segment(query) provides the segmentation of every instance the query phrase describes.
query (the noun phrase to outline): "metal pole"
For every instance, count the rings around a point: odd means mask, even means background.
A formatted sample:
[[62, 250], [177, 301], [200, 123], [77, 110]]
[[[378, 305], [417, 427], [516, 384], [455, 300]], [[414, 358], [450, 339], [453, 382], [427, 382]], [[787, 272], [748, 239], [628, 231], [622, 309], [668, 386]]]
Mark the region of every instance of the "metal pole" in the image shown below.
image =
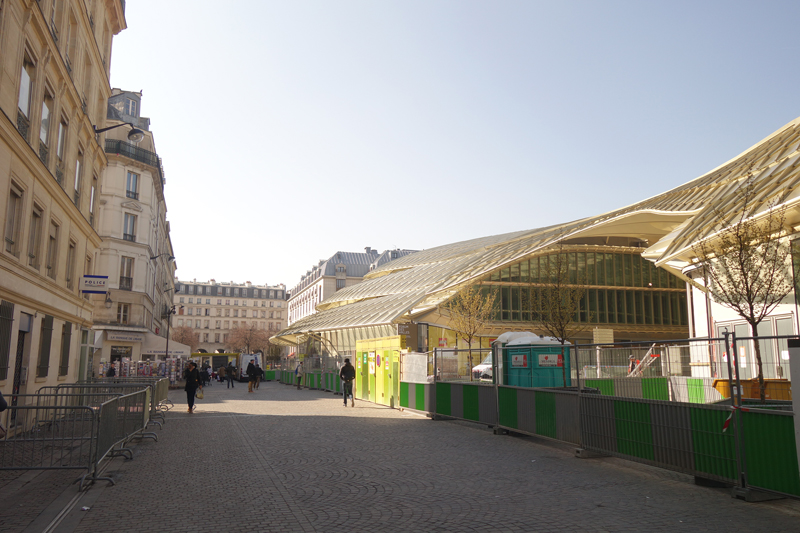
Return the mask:
[[726, 329], [723, 335], [724, 335], [724, 342], [725, 344], [723, 353], [728, 353], [727, 359], [728, 379], [729, 390], [731, 406], [732, 408], [735, 407], [735, 403], [733, 385], [733, 375], [731, 365], [731, 361], [732, 357], [729, 353], [730, 345], [729, 338], [730, 334]]
[[734, 332], [731, 336], [731, 347], [732, 351], [735, 355], [734, 364], [736, 379], [736, 385], [737, 407], [735, 410], [733, 418], [736, 443], [740, 485], [742, 489], [746, 489], [747, 485], [747, 476], [746, 453], [743, 437], [741, 413], [742, 402], [741, 391], [741, 384], [739, 372], [739, 368], [738, 355], [736, 351], [736, 336]]

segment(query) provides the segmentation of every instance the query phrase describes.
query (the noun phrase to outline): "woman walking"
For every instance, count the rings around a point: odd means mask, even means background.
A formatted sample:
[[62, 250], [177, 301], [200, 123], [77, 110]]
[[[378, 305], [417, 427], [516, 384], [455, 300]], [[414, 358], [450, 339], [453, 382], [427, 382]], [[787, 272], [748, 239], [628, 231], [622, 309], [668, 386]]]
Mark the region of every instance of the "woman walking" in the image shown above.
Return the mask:
[[200, 381], [200, 376], [195, 362], [189, 361], [186, 369], [184, 373], [185, 383], [186, 381], [185, 390], [187, 393], [188, 413], [193, 412], [194, 408], [195, 395], [198, 388], [202, 390], [202, 385]]

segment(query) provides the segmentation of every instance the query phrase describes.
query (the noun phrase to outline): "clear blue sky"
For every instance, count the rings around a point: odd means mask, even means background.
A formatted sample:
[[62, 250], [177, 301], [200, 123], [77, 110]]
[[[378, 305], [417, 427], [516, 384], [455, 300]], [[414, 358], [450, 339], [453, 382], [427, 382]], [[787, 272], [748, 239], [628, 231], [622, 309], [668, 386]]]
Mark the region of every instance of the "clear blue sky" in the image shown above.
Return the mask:
[[151, 118], [157, 149], [164, 162], [168, 213], [180, 278], [293, 285], [313, 264], [337, 251], [362, 251], [364, 247], [422, 249], [477, 237], [539, 227], [608, 211], [665, 191], [709, 171], [800, 115], [797, 22], [800, 18], [800, 2], [671, 1], [657, 2], [412, 1], [217, 1], [141, 0], [127, 2], [127, 29], [114, 39], [111, 86], [143, 92], [142, 114]]

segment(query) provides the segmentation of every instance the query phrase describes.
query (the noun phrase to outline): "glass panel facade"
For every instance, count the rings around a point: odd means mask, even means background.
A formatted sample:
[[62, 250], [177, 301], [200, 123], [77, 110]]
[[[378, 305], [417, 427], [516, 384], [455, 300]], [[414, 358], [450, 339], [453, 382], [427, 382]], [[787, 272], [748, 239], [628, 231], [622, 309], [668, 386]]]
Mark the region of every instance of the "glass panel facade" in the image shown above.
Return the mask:
[[[668, 272], [655, 266], [634, 253], [566, 252], [570, 283], [585, 283], [588, 289], [581, 303], [577, 318], [580, 323], [688, 326], [688, 310], [684, 282]], [[538, 318], [536, 303], [536, 284], [546, 282], [539, 277], [546, 271], [541, 265], [548, 260], [555, 266], [556, 257], [554, 253], [529, 259], [490, 274], [483, 288], [486, 294], [493, 289], [498, 290], [497, 310], [493, 320], [508, 321], [536, 322]]]

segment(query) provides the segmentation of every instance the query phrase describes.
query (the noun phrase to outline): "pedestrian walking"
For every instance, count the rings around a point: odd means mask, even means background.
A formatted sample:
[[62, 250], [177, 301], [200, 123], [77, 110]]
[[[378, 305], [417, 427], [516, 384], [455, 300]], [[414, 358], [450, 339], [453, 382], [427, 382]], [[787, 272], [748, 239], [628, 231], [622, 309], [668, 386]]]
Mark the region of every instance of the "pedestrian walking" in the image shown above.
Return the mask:
[[260, 381], [262, 381], [264, 377], [265, 373], [265, 372], [260, 366], [257, 362], [256, 364], [256, 376], [255, 388], [258, 389], [259, 387]]
[[234, 388], [233, 379], [235, 372], [235, 368], [232, 362], [229, 362], [225, 372], [225, 374], [227, 378], [227, 388]]
[[353, 383], [356, 376], [356, 372], [354, 367], [350, 362], [350, 358], [345, 358], [343, 366], [340, 371], [340, 378], [343, 383], [343, 392], [344, 406], [347, 407], [347, 401], [349, 396], [351, 399], [351, 407], [354, 407], [354, 402]]
[[184, 378], [186, 383], [185, 388], [187, 395], [188, 412], [190, 413], [194, 411], [194, 404], [195, 398], [198, 388], [202, 391], [202, 385], [200, 379], [200, 375], [195, 362], [189, 361], [186, 369], [184, 372]]
[[296, 368], [295, 373], [296, 378], [297, 382], [297, 389], [301, 391], [301, 385], [303, 374], [303, 362], [300, 362]]
[[221, 366], [218, 371], [218, 379], [221, 383], [225, 381], [226, 370], [225, 366]]
[[257, 378], [256, 372], [256, 368], [254, 364], [254, 360], [250, 360], [250, 361], [247, 367], [246, 372], [248, 376], [248, 392], [250, 393], [254, 392], [255, 381]]
[[213, 369], [210, 365], [206, 368], [207, 376], [208, 374], [208, 378], [207, 382], [210, 387], [213, 382], [214, 374]]

